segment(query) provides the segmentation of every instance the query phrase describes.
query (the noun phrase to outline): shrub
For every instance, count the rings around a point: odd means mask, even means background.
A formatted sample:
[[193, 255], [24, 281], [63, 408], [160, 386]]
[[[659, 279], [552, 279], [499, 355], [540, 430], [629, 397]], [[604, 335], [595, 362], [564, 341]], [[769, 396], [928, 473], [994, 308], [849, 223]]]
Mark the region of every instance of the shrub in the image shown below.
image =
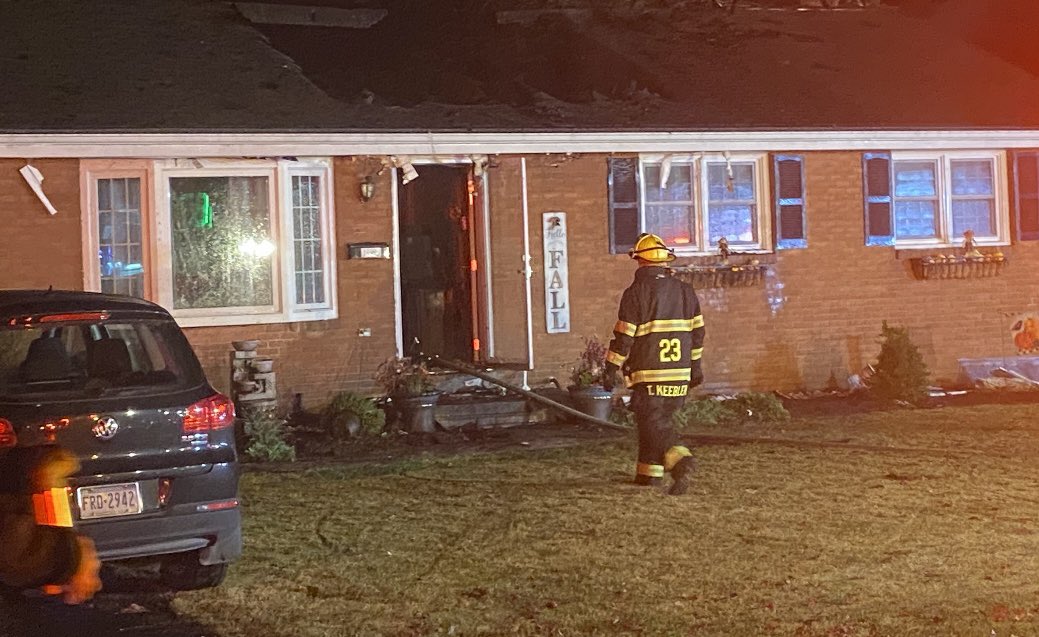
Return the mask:
[[782, 423], [790, 421], [790, 415], [778, 397], [773, 394], [749, 392], [740, 394], [733, 399], [725, 402], [735, 412], [740, 422]]
[[322, 412], [322, 422], [326, 430], [333, 439], [338, 440], [357, 435], [377, 435], [383, 432], [386, 420], [385, 412], [379, 408], [373, 399], [361, 396], [352, 392], [345, 391], [337, 393]]
[[416, 397], [431, 393], [435, 390], [432, 374], [426, 366], [425, 361], [408, 358], [391, 357], [382, 363], [377, 370], [375, 380], [378, 385], [383, 388], [386, 395]]
[[286, 441], [285, 421], [275, 415], [273, 411], [266, 409], [249, 409], [243, 417], [246, 442], [245, 454], [248, 458], [258, 461], [294, 461], [296, 457], [296, 449]]
[[790, 414], [775, 395], [765, 393], [748, 392], [740, 394], [731, 399], [719, 400], [712, 398], [705, 398], [689, 401], [673, 415], [673, 422], [680, 431], [689, 429], [695, 426], [735, 426], [753, 422], [766, 424], [771, 423], [782, 423], [790, 420]]
[[716, 400], [711, 398], [705, 398], [689, 401], [673, 415], [673, 420], [679, 430], [688, 429], [696, 425], [713, 426], [727, 422], [731, 416], [727, 407], [723, 406], [723, 401]]
[[603, 376], [608, 348], [595, 336], [584, 338], [584, 347], [575, 366], [571, 370], [571, 381], [573, 386], [579, 388], [585, 388], [600, 384]]
[[635, 428], [636, 424], [634, 413], [620, 402], [614, 404], [609, 417], [609, 421], [615, 424]]
[[903, 327], [890, 327], [885, 320], [882, 325], [880, 353], [875, 367], [876, 371], [868, 381], [869, 388], [879, 398], [917, 403], [928, 396], [929, 372], [917, 347], [910, 340], [907, 329]]

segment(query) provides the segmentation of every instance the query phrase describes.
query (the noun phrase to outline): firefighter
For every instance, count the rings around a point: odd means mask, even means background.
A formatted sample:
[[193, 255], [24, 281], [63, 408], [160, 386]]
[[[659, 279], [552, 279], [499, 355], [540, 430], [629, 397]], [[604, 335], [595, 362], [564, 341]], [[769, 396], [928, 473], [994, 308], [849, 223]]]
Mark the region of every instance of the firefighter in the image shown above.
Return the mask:
[[102, 587], [99, 577], [100, 564], [92, 541], [73, 532], [70, 507], [66, 487], [68, 478], [78, 467], [75, 457], [57, 446], [19, 447], [0, 453], [0, 588], [7, 592], [40, 589], [46, 594], [59, 595], [69, 604], [78, 604], [88, 600]]
[[672, 415], [683, 405], [690, 389], [702, 383], [701, 359], [703, 351], [704, 323], [696, 293], [691, 286], [675, 277], [667, 265], [676, 258], [674, 252], [655, 234], [642, 234], [628, 255], [639, 263], [633, 283], [624, 291], [607, 357], [604, 384], [611, 391], [616, 371], [621, 370], [631, 393], [631, 405], [637, 423], [639, 440], [638, 459], [635, 482], [640, 485], [660, 485], [666, 473], [670, 473], [673, 481], [669, 489], [671, 495], [681, 495], [687, 491], [695, 463], [690, 450], [681, 444], [671, 422]]

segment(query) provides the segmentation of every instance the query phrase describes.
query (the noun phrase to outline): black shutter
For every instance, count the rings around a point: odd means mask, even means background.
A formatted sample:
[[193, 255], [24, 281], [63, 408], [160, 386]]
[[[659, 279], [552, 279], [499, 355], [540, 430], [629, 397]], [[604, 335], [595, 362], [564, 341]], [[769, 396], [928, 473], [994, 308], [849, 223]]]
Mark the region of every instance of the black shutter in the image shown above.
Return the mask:
[[804, 182], [804, 158], [800, 155], [775, 155], [773, 159], [774, 163], [774, 176], [776, 244], [777, 249], [807, 248], [806, 217], [806, 206]]
[[639, 233], [639, 203], [638, 158], [610, 158], [608, 180], [609, 190], [610, 244], [611, 252], [615, 254], [626, 253], [635, 246]]
[[893, 200], [892, 196], [893, 182], [891, 157], [889, 153], [865, 153], [863, 157], [864, 189], [865, 203], [864, 209], [866, 245], [875, 246], [893, 246], [895, 242]]
[[1039, 240], [1039, 151], [1019, 151], [1014, 153], [1014, 178], [1016, 225], [1017, 237], [1019, 241], [1030, 241]]

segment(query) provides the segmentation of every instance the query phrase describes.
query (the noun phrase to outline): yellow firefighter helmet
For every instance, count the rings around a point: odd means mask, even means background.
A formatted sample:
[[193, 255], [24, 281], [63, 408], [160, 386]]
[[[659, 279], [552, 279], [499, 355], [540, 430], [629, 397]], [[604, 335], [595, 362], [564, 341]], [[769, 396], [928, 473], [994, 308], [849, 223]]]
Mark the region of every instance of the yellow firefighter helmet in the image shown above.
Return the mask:
[[675, 260], [676, 256], [673, 249], [669, 248], [660, 237], [654, 234], [646, 233], [642, 233], [639, 237], [633, 249], [628, 252], [631, 258], [652, 263], [668, 263]]

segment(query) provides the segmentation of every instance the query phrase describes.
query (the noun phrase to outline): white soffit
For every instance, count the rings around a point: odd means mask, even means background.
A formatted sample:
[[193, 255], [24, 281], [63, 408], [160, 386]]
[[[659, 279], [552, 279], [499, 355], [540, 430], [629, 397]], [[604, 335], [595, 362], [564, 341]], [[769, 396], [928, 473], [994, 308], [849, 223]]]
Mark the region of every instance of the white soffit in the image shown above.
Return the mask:
[[893, 150], [1004, 149], [1039, 147], [1039, 131], [994, 130], [990, 131], [800, 131], [658, 132], [428, 133], [276, 133], [20, 134], [0, 134], [0, 158], [159, 158], [384, 155], [489, 155], [559, 153], [646, 153]]
[[255, 24], [334, 27], [359, 29], [370, 28], [385, 18], [388, 12], [384, 9], [343, 9], [330, 7], [289, 5], [270, 3], [244, 2], [236, 2], [235, 6], [246, 19]]

